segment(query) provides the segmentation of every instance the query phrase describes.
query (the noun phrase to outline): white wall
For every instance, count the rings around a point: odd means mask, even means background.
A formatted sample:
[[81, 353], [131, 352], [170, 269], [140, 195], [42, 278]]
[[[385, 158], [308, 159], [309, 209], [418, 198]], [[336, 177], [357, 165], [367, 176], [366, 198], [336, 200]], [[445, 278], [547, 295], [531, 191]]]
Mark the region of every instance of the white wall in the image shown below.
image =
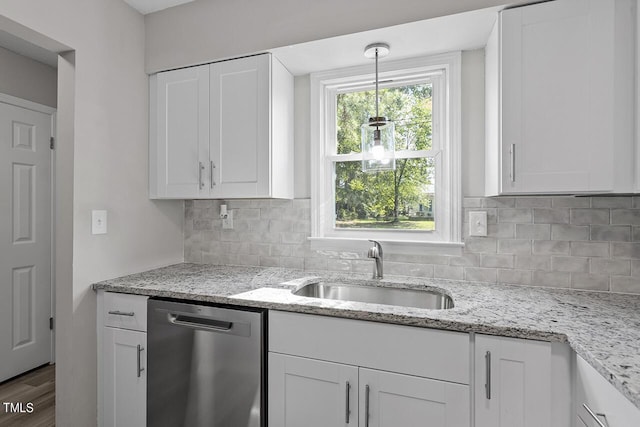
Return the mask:
[[384, 0], [272, 0], [266, 1], [244, 0], [223, 1], [209, 0], [196, 1], [145, 16], [146, 32], [146, 70], [150, 73], [284, 46], [367, 30], [437, 17], [509, 3], [513, 4], [529, 2], [525, 0], [506, 1], [502, 0], [398, 0], [391, 2]]
[[[94, 282], [183, 260], [183, 202], [152, 202], [147, 197], [148, 80], [144, 70], [144, 19], [120, 0], [3, 0], [0, 4], [0, 29], [6, 30], [44, 47], [67, 45], [76, 51], [59, 60], [58, 127], [59, 144], [56, 153], [58, 176], [56, 200], [56, 259], [57, 389], [56, 402], [57, 426], [91, 426], [96, 424], [96, 349], [95, 294], [89, 286]], [[107, 209], [109, 234], [94, 237], [90, 233], [90, 209]]]
[[57, 101], [57, 73], [55, 68], [23, 56], [1, 47], [0, 48], [0, 93], [6, 94], [55, 108]]

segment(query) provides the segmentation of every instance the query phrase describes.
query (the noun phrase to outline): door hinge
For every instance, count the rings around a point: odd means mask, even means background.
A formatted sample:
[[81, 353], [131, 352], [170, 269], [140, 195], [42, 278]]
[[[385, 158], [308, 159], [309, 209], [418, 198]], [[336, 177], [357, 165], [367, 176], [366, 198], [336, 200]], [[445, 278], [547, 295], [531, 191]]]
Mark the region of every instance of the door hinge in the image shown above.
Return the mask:
[[55, 139], [54, 137], [50, 137], [50, 148], [51, 150], [55, 149]]
[[55, 318], [51, 317], [49, 319], [49, 326], [50, 330], [53, 330], [54, 328], [54, 319]]

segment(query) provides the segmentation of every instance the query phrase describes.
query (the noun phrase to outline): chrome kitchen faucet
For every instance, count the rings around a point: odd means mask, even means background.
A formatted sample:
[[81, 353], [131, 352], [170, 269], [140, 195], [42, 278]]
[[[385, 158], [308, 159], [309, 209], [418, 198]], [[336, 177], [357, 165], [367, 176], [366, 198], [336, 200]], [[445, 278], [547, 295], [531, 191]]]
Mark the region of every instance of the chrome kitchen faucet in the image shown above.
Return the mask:
[[374, 244], [368, 251], [368, 258], [373, 258], [375, 261], [373, 272], [373, 279], [383, 279], [383, 252], [382, 247], [379, 242], [372, 240], [368, 240]]

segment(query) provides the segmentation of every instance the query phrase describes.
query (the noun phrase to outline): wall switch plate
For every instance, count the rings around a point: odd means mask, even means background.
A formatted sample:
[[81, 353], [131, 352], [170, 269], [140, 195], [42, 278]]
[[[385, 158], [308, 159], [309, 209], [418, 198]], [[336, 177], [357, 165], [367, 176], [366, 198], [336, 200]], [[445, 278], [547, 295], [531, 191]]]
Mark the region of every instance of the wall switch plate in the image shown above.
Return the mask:
[[233, 229], [233, 210], [227, 210], [226, 216], [222, 219], [222, 228], [225, 229]]
[[107, 210], [92, 210], [92, 234], [96, 235], [97, 234], [107, 234]]
[[469, 236], [487, 237], [487, 211], [473, 211], [469, 213]]

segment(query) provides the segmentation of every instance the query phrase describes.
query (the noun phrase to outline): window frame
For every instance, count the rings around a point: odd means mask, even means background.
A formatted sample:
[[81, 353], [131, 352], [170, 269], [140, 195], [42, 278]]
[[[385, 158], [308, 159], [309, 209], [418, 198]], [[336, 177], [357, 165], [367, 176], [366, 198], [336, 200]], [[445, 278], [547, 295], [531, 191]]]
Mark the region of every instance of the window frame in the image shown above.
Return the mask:
[[[434, 108], [432, 130], [432, 151], [435, 156], [428, 156], [436, 161], [435, 197], [436, 207], [436, 231], [362, 229], [334, 228], [335, 202], [334, 163], [339, 157], [341, 161], [349, 161], [349, 155], [336, 155], [336, 95], [340, 92], [350, 92], [356, 89], [366, 90], [369, 86], [365, 81], [375, 81], [375, 74], [372, 65], [359, 66], [310, 74], [311, 208], [311, 241], [317, 246], [349, 246], [347, 242], [365, 241], [369, 239], [402, 245], [440, 245], [461, 246], [461, 188], [460, 163], [461, 141], [460, 120], [461, 52], [455, 52], [433, 56], [381, 62], [379, 66], [379, 79], [414, 82], [418, 79], [429, 77], [433, 79], [434, 91], [433, 105], [439, 104], [439, 109]], [[437, 111], [446, 112], [439, 118]]]

